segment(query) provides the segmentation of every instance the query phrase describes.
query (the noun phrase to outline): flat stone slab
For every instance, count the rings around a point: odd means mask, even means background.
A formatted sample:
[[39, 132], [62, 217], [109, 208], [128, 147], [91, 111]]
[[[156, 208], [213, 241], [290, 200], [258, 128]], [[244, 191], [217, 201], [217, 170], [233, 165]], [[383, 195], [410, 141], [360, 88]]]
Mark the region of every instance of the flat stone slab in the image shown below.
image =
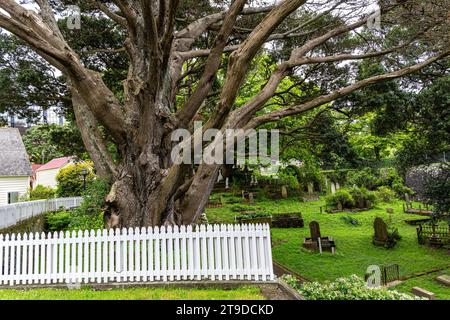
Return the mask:
[[441, 275], [436, 278], [437, 282], [438, 282], [446, 286], [450, 287], [450, 275]]
[[412, 293], [417, 296], [427, 298], [430, 300], [434, 300], [435, 298], [435, 294], [422, 288], [418, 287], [413, 287], [412, 289]]

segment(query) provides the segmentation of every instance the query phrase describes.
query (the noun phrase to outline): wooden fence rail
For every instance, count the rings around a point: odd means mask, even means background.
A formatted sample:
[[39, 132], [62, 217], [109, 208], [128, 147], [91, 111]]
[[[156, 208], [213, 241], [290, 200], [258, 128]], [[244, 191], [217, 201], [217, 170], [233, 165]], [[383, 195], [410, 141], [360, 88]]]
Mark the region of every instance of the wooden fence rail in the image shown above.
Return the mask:
[[240, 280], [265, 281], [274, 279], [273, 272], [270, 235], [270, 229], [267, 224], [235, 225], [185, 226], [105, 230], [32, 234], [0, 235], [0, 285], [31, 284], [109, 282], [141, 281], [210, 280]]
[[73, 197], [71, 198], [60, 198], [44, 200], [40, 200], [25, 202], [17, 203], [8, 205], [0, 206], [0, 229], [7, 228], [16, 224], [19, 222], [44, 213], [58, 210], [61, 207], [68, 208], [66, 209], [77, 207], [81, 204], [82, 198], [80, 197]]

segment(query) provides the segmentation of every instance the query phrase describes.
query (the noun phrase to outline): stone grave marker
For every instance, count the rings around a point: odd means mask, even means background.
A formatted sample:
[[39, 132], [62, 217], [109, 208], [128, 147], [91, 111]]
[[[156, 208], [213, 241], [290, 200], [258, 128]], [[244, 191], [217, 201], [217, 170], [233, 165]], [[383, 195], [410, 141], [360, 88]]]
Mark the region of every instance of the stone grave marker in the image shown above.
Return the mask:
[[287, 188], [286, 186], [282, 186], [281, 189], [282, 198], [285, 199], [289, 198], [288, 197], [288, 193]]
[[386, 208], [386, 212], [389, 214], [393, 214], [394, 212], [393, 208]]
[[438, 276], [436, 279], [438, 282], [448, 287], [450, 287], [450, 275], [440, 275], [442, 276]]
[[311, 238], [313, 241], [317, 241], [321, 236], [319, 223], [316, 221], [312, 221], [309, 225], [310, 230]]
[[417, 296], [422, 297], [428, 298], [430, 300], [435, 300], [435, 294], [422, 288], [418, 287], [413, 287], [412, 289], [412, 293]]
[[249, 195], [249, 202], [250, 204], [254, 204], [255, 203], [254, 200], [254, 196], [253, 192], [250, 192]]
[[341, 202], [338, 202], [337, 206], [337, 210], [339, 211], [343, 211], [343, 206]]
[[386, 242], [388, 239], [388, 235], [387, 226], [383, 219], [379, 217], [375, 218], [373, 226], [374, 226], [374, 231], [375, 233], [373, 239], [373, 243], [376, 245], [383, 246]]

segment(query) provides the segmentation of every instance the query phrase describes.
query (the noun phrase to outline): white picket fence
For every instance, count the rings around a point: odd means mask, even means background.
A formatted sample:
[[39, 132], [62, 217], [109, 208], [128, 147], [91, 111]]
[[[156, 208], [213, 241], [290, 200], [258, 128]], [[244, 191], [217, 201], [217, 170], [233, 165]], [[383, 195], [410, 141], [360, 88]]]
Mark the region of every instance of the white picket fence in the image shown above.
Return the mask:
[[262, 281], [274, 280], [273, 272], [270, 233], [270, 227], [266, 224], [237, 225], [231, 225], [185, 226], [126, 229], [51, 233], [47, 234], [0, 235], [0, 284], [31, 284], [109, 282], [152, 281], [211, 280], [239, 280]]
[[45, 200], [40, 200], [25, 202], [18, 203], [0, 206], [0, 229], [6, 228], [14, 225], [19, 222], [44, 213], [58, 210], [61, 206], [68, 209], [80, 206], [82, 201], [82, 197], [73, 197], [71, 198], [60, 198]]

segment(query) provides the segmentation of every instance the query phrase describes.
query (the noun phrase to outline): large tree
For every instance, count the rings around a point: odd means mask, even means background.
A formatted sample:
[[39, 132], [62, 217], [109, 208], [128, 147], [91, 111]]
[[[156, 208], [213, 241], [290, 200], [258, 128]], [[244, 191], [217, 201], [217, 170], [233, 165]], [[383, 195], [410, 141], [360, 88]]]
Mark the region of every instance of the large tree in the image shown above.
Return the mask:
[[[220, 165], [202, 163], [193, 170], [191, 166], [173, 164], [171, 133], [178, 128], [193, 130], [193, 122], [200, 117], [207, 121], [199, 131], [209, 128], [249, 130], [288, 117], [298, 116], [367, 86], [399, 78], [427, 67], [449, 55], [448, 18], [449, 1], [380, 1], [382, 30], [368, 30], [364, 27], [372, 18], [367, 9], [371, 1], [309, 1], [303, 0], [265, 1], [200, 1], [154, 0], [71, 1], [45, 0], [28, 1], [35, 7], [21, 5], [13, 0], [0, 0], [0, 27], [14, 34], [25, 42], [39, 55], [63, 74], [70, 92], [76, 121], [87, 150], [94, 162], [98, 173], [112, 182], [111, 191], [107, 197], [109, 226], [138, 226], [168, 223], [193, 224], [202, 212], [216, 179]], [[109, 18], [125, 37], [121, 48], [98, 48], [98, 52], [116, 54], [125, 50], [129, 68], [121, 93], [104, 77], [110, 71], [107, 66], [93, 69], [82, 57], [80, 46], [67, 40], [55, 17], [60, 17], [65, 5], [71, 3], [91, 7], [91, 18]], [[235, 103], [253, 62], [261, 51], [276, 51], [277, 65], [267, 70], [267, 82], [244, 103]], [[286, 100], [285, 106], [270, 107], [269, 101], [278, 94], [279, 86], [288, 76], [296, 79], [296, 85], [313, 81], [319, 89]], [[354, 61], [377, 58], [384, 63], [385, 72], [362, 79], [353, 76]], [[114, 160], [107, 147], [106, 137], [116, 145], [119, 160]], [[207, 147], [218, 144], [218, 139]], [[206, 107], [212, 112], [203, 112]]]

